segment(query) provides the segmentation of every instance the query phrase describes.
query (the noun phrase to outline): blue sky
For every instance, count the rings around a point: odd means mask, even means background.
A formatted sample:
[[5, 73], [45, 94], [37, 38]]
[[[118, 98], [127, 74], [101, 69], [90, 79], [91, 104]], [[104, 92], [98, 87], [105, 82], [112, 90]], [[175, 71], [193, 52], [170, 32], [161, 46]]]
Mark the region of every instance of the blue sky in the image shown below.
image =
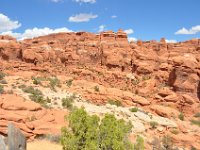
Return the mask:
[[105, 30], [111, 30], [116, 31], [120, 28], [125, 29], [131, 39], [151, 40], [152, 39], [159, 40], [162, 36], [169, 40], [181, 41], [193, 38], [200, 38], [200, 0], [11, 0], [0, 0], [0, 34], [10, 34], [18, 38], [25, 38], [63, 31], [82, 31], [97, 32]]

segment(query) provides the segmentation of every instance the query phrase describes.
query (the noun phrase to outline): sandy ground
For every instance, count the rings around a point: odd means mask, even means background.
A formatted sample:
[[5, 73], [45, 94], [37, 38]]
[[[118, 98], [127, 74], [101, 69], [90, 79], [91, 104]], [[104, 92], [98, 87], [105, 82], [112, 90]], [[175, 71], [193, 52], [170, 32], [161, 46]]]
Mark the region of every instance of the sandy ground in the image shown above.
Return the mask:
[[27, 150], [62, 150], [62, 146], [58, 144], [49, 142], [50, 141], [43, 140], [38, 141], [40, 140], [38, 140], [36, 140], [32, 142], [28, 142], [27, 145]]

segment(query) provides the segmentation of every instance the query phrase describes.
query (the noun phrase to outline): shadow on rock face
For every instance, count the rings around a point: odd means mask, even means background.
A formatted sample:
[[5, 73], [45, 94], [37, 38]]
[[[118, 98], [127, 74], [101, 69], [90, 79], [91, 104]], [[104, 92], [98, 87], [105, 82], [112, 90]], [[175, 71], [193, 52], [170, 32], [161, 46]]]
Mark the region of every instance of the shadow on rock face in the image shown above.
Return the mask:
[[168, 82], [169, 87], [170, 85], [172, 88], [175, 82], [177, 77], [176, 74], [176, 69], [175, 68], [170, 72]]

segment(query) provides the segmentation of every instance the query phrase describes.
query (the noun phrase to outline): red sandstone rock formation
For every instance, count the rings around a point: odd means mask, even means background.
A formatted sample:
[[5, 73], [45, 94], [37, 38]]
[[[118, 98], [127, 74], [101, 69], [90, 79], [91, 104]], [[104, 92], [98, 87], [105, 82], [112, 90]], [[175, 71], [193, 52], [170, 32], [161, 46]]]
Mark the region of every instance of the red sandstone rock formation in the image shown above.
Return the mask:
[[42, 135], [51, 133], [52, 134], [59, 134], [60, 132], [60, 127], [65, 126], [64, 117], [67, 113], [63, 111], [59, 110], [53, 110], [43, 108], [38, 104], [31, 101], [26, 100], [21, 97], [14, 95], [1, 95], [0, 98], [0, 134], [8, 135], [7, 134], [7, 127], [9, 122], [11, 122], [17, 126], [24, 133], [27, 138], [33, 138], [38, 135]]
[[109, 70], [119, 70], [122, 72], [133, 73], [140, 76], [147, 76], [155, 77], [156, 80], [155, 85], [164, 84], [173, 88], [174, 92], [187, 94], [194, 98], [197, 103], [199, 100], [199, 93], [200, 55], [199, 50], [200, 44], [200, 40], [196, 39], [191, 39], [193, 40], [177, 43], [167, 43], [163, 37], [160, 42], [152, 41], [138, 41], [137, 44], [133, 43], [128, 44], [127, 35], [121, 29], [116, 33], [111, 31], [103, 32], [100, 34], [94, 34], [85, 32], [69, 33], [61, 33], [49, 35], [17, 42], [14, 38], [7, 36], [0, 36], [0, 58], [6, 60], [17, 60], [29, 63], [41, 64], [46, 63], [61, 65], [63, 64], [67, 67], [80, 65], [93, 66], [105, 66]]

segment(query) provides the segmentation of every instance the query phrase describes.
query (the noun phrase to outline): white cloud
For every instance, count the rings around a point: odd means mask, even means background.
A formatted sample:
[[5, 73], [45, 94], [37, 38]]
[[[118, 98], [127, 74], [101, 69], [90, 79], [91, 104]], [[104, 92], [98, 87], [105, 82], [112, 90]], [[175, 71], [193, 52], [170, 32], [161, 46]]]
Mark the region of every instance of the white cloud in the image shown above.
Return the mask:
[[96, 3], [96, 0], [75, 0], [75, 2], [84, 3], [93, 3], [91, 4]]
[[19, 40], [21, 40], [35, 37], [47, 35], [52, 33], [67, 32], [72, 32], [74, 31], [70, 30], [69, 29], [64, 27], [64, 28], [51, 29], [47, 27], [43, 28], [36, 28], [36, 27], [32, 29], [27, 29], [23, 32], [25, 33], [17, 33], [10, 31], [4, 32], [1, 34], [5, 35], [9, 35], [14, 37], [18, 39]]
[[134, 30], [132, 29], [128, 29], [124, 31], [125, 33], [129, 34], [133, 34], [134, 32]]
[[98, 32], [103, 32], [104, 31], [106, 26], [104, 25], [100, 25], [99, 28]]
[[118, 17], [116, 15], [112, 15], [112, 16], [110, 17], [114, 19]]
[[188, 29], [184, 28], [184, 27], [176, 32], [175, 33], [176, 35], [181, 34], [198, 34], [196, 33], [200, 32], [200, 25], [196, 25], [198, 26], [193, 26], [192, 28]]
[[6, 32], [7, 31], [16, 29], [20, 27], [22, 25], [17, 21], [13, 21], [9, 18], [3, 14], [0, 13], [0, 34], [2, 32]]
[[175, 40], [170, 40], [166, 39], [166, 41], [165, 39], [166, 43], [177, 43], [177, 41]]
[[133, 42], [132, 41], [134, 42], [137, 41], [137, 38], [133, 37], [129, 37], [128, 40], [129, 42]]
[[68, 21], [69, 19], [69, 22], [87, 22], [91, 20], [92, 19], [94, 19], [98, 17], [98, 15], [94, 15], [90, 13], [90, 14], [85, 13], [82, 13], [78, 14], [74, 16], [69, 17]]

